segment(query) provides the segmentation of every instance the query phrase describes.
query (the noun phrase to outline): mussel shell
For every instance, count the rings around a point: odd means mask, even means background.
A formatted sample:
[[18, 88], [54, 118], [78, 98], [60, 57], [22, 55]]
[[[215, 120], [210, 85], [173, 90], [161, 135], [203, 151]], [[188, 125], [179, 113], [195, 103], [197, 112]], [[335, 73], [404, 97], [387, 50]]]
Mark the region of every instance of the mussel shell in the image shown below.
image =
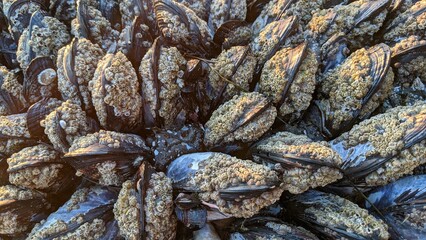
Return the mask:
[[[100, 187], [96, 186], [89, 189], [87, 195], [83, 201], [78, 203], [78, 207], [71, 208], [67, 205], [73, 206], [73, 202], [68, 202], [53, 213], [40, 225], [37, 228], [37, 232], [42, 232], [46, 234], [45, 239], [51, 239], [58, 238], [72, 232], [85, 223], [90, 222], [95, 219], [100, 218], [104, 220], [104, 222], [113, 222], [113, 215], [112, 210], [117, 197], [117, 193], [105, 187]], [[61, 220], [67, 226], [65, 229], [51, 232], [54, 224]], [[105, 234], [111, 235], [117, 228], [112, 223], [112, 229], [106, 229]], [[76, 221], [75, 218], [77, 216], [81, 217], [81, 221]]]
[[38, 160], [36, 155], [31, 158], [25, 159], [28, 160], [12, 167], [9, 167], [7, 171], [8, 174], [12, 174], [21, 170], [29, 168], [34, 168], [46, 166], [50, 164], [60, 164], [63, 166], [60, 172], [60, 176], [53, 185], [47, 188], [43, 189], [36, 189], [40, 191], [51, 194], [57, 194], [63, 192], [69, 191], [70, 188], [75, 185], [77, 181], [77, 177], [76, 177], [74, 168], [73, 168], [67, 164], [60, 160], [47, 162]]
[[[419, 175], [417, 176], [410, 176], [376, 189], [369, 193], [368, 199], [365, 203], [366, 207], [383, 219], [389, 225], [391, 234], [394, 239], [421, 239], [426, 238], [426, 229], [424, 225], [420, 226], [416, 226], [416, 224], [412, 224], [409, 220], [405, 219], [406, 215], [415, 209], [420, 212], [424, 212], [426, 197], [426, 175]], [[381, 213], [377, 214], [377, 209]]]
[[[154, 42], [152, 46], [153, 51], [150, 59], [152, 68], [153, 79], [151, 79], [152, 81], [155, 93], [155, 101], [154, 106], [155, 116], [153, 116], [148, 102], [144, 100], [143, 103], [143, 116], [144, 124], [145, 128], [151, 128], [157, 126], [162, 126], [164, 120], [160, 116], [159, 111], [161, 107], [160, 96], [161, 89], [165, 86], [163, 84], [160, 80], [158, 75], [159, 69], [159, 61], [161, 53], [161, 47], [165, 44], [163, 37], [158, 37]], [[142, 96], [144, 99], [144, 94], [142, 90]]]
[[[197, 187], [189, 187], [187, 183], [191, 181], [192, 177], [196, 174], [197, 171], [201, 170], [199, 167], [202, 162], [207, 160], [215, 153], [211, 152], [203, 152], [201, 153], [193, 153], [184, 155], [174, 160], [169, 166], [167, 170], [167, 176], [172, 179], [173, 184], [173, 188], [175, 191], [192, 192], [201, 192]], [[218, 191], [220, 198], [229, 201], [234, 201], [239, 198], [240, 200], [254, 198], [259, 196], [263, 193], [273, 189], [280, 184], [278, 180], [277, 182], [269, 182], [263, 185], [251, 185], [243, 184], [222, 189], [219, 189]]]
[[[230, 48], [230, 46], [223, 46], [223, 44], [226, 38], [230, 37], [234, 30], [240, 27], [248, 26], [248, 23], [244, 21], [238, 20], [232, 20], [225, 22], [219, 26], [214, 35], [213, 41], [219, 46], [221, 46], [226, 49]], [[237, 45], [246, 45], [249, 43], [243, 42], [242, 42]]]
[[42, 28], [45, 27], [43, 22], [42, 22], [45, 16], [47, 16], [47, 12], [40, 10], [36, 10], [31, 16], [28, 27], [28, 38], [26, 39], [20, 39], [20, 44], [22, 44], [22, 47], [28, 55], [26, 60], [29, 62], [33, 62], [31, 61], [36, 58], [36, 54], [32, 49], [29, 43], [31, 40], [32, 32], [35, 26]]
[[147, 233], [145, 229], [146, 224], [148, 223], [146, 218], [145, 207], [144, 209], [145, 204], [146, 196], [149, 185], [150, 180], [152, 176], [155, 172], [154, 168], [149, 164], [145, 162], [143, 162], [139, 169], [137, 176], [137, 179], [135, 183], [137, 191], [137, 199], [139, 206], [141, 206], [139, 210], [139, 217], [138, 221], [139, 225], [139, 232], [141, 236], [141, 239], [146, 239], [147, 235]]
[[151, 141], [151, 139], [147, 140], [148, 143], [152, 141], [152, 147], [154, 154], [155, 168], [161, 171], [164, 171], [170, 163], [173, 160], [182, 155], [190, 153], [198, 152], [202, 151], [203, 145], [202, 141], [203, 139], [203, 132], [201, 128], [195, 125], [188, 125], [179, 129], [173, 130], [164, 130], [154, 129], [154, 136]]
[[[417, 6], [410, 8], [410, 12], [412, 9], [412, 13], [411, 17], [413, 17], [415, 18], [421, 15], [425, 12], [426, 12], [426, 5], [424, 4], [419, 4], [419, 6]], [[395, 21], [391, 24], [386, 27], [386, 32], [388, 32], [397, 26], [403, 22], [401, 21], [407, 20], [405, 19], [400, 19], [400, 21]]]
[[393, 53], [392, 56], [391, 61], [393, 66], [394, 66], [400, 63], [403, 64], [403, 63], [407, 63], [421, 56], [426, 56], [426, 43], [422, 43], [424, 44], [419, 44], [408, 48], [398, 52]]
[[[263, 114], [271, 108], [272, 104], [268, 99], [264, 98], [263, 98], [259, 101], [254, 101], [249, 104], [247, 104], [247, 106], [241, 114], [238, 119], [235, 119], [232, 123], [229, 130], [226, 135], [222, 136], [220, 141], [215, 145], [217, 146], [210, 146], [212, 147], [225, 146], [229, 146], [229, 144], [224, 144], [224, 142], [223, 142], [226, 138], [228, 136], [232, 134], [238, 130], [245, 127], [246, 125], [250, 124], [253, 120], [257, 118]], [[208, 128], [206, 128], [205, 133], [205, 139], [211, 130]]]
[[270, 0], [247, 0], [247, 12], [246, 21], [249, 22], [253, 22], [258, 16], [261, 12], [264, 7]]
[[100, 1], [99, 2], [99, 9], [104, 17], [111, 23], [111, 27], [116, 30], [120, 32], [123, 26], [122, 27], [121, 17], [121, 13], [119, 8], [119, 4], [117, 0], [102, 0]]
[[254, 150], [253, 155], [258, 157], [264, 161], [266, 161], [271, 164], [279, 164], [285, 169], [290, 169], [299, 168], [303, 169], [306, 168], [316, 170], [322, 167], [327, 166], [331, 168], [339, 168], [333, 164], [326, 161], [322, 161], [321, 159], [315, 159], [308, 156], [301, 156], [297, 154], [285, 153], [280, 154], [262, 151], [263, 150]]
[[28, 108], [27, 115], [27, 122], [28, 130], [30, 133], [31, 137], [41, 137], [45, 136], [44, 132], [44, 128], [40, 125], [40, 123], [50, 112], [48, 108], [46, 108], [46, 105], [49, 100], [50, 99], [44, 99], [37, 102], [35, 103]]
[[343, 63], [346, 58], [348, 57], [348, 53], [349, 51], [348, 46], [349, 42], [344, 35], [340, 35], [336, 34], [337, 35], [332, 36], [323, 46], [324, 49], [322, 55], [322, 61], [321, 68], [322, 66], [321, 72], [324, 73], [328, 72], [329, 70], [333, 69]]
[[186, 209], [182, 209], [178, 207], [175, 208], [175, 213], [179, 221], [183, 223], [187, 228], [194, 229], [199, 229], [203, 227], [204, 227], [207, 222], [207, 211], [205, 208], [201, 207]]
[[[371, 64], [369, 70], [369, 74], [371, 77], [371, 85], [368, 90], [368, 91], [363, 97], [360, 102], [361, 108], [349, 110], [352, 112], [352, 118], [349, 119], [340, 123], [338, 129], [332, 129], [333, 122], [328, 120], [330, 114], [332, 114], [332, 110], [319, 101], [314, 101], [314, 105], [312, 105], [310, 116], [311, 116], [318, 121], [313, 121], [321, 131], [327, 138], [333, 138], [339, 135], [343, 132], [350, 130], [353, 125], [358, 121], [369, 116], [361, 116], [363, 108], [372, 98], [376, 93], [382, 89], [383, 83], [390, 68], [391, 58], [391, 52], [389, 47], [385, 44], [381, 43], [368, 49], [368, 57], [370, 58]], [[372, 113], [365, 113], [368, 115]]]
[[31, 61], [27, 68], [25, 72], [24, 83], [23, 85], [24, 89], [24, 95], [27, 100], [30, 104], [34, 103], [38, 101], [43, 97], [54, 97], [58, 95], [57, 91], [55, 91], [56, 87], [53, 86], [57, 83], [56, 78], [51, 80], [53, 81], [47, 85], [53, 85], [51, 94], [45, 93], [51, 96], [41, 96], [41, 90], [44, 86], [40, 82], [38, 79], [40, 74], [44, 71], [48, 70], [56, 72], [56, 66], [53, 61], [50, 57], [37, 57]]
[[[256, 71], [255, 69], [256, 74], [260, 74], [263, 67], [264, 63], [268, 60], [280, 49], [286, 38], [290, 36], [294, 33], [297, 28], [299, 24], [299, 20], [296, 16], [291, 16], [291, 17], [281, 20], [277, 21], [278, 23], [277, 27], [278, 29], [277, 37], [278, 41], [267, 53], [266, 56], [261, 59], [258, 59], [258, 64], [256, 67]], [[269, 24], [274, 24], [274, 22], [273, 22]]]
[[[260, 216], [256, 216], [251, 218], [237, 221], [233, 223], [231, 233], [230, 239], [235, 240], [245, 240], [263, 238], [283, 239], [302, 240], [309, 239], [313, 240], [317, 240], [318, 238], [306, 229], [289, 224], [284, 222], [280, 219], [274, 217]], [[266, 226], [269, 223], [274, 223], [279, 225], [283, 225], [286, 230], [282, 231], [277, 231], [271, 227]]]
[[136, 173], [137, 169], [133, 164], [134, 160], [138, 157], [148, 155], [147, 150], [131, 144], [122, 143], [121, 148], [114, 148], [96, 143], [85, 148], [81, 148], [64, 155], [64, 159], [77, 170], [83, 173], [84, 177], [88, 179], [96, 182], [99, 180], [100, 176], [97, 169], [97, 164], [109, 161], [113, 161], [116, 165], [115, 169], [118, 176], [123, 180], [129, 179]]
[[[114, 106], [109, 105], [105, 103], [106, 115], [106, 124], [105, 128], [109, 130], [120, 132], [134, 132], [136, 128], [138, 128], [141, 120], [135, 121], [132, 122], [130, 119], [132, 116], [127, 117], [123, 115], [117, 117], [114, 112]], [[104, 58], [106, 63], [102, 69], [100, 74], [101, 78], [101, 86], [102, 86], [100, 90], [102, 95], [105, 96], [106, 92], [105, 86], [109, 83], [105, 75], [105, 70], [111, 66], [113, 58], [114, 58], [114, 54], [109, 54]]]
[[80, 107], [81, 105], [82, 110], [86, 111], [88, 115], [93, 116], [97, 115], [93, 112], [93, 106], [87, 106], [83, 98], [78, 81], [76, 74], [75, 69], [76, 60], [75, 60], [77, 53], [77, 48], [79, 40], [79, 38], [75, 37], [72, 41], [70, 45], [71, 45], [71, 47], [67, 47], [64, 52], [64, 56], [62, 60], [62, 64], [64, 67], [64, 78], [74, 86], [77, 92], [77, 96], [80, 102]]
[[[226, 91], [229, 85], [228, 81], [224, 82], [220, 89], [218, 90], [213, 88], [209, 80], [208, 82], [207, 80], [206, 91], [209, 99], [213, 99], [211, 100], [208, 116], [211, 116], [212, 112], [218, 108], [220, 104], [229, 99], [225, 98]], [[245, 46], [240, 49], [243, 49], [237, 53], [239, 54], [233, 54], [231, 58], [229, 59], [231, 60], [233, 64], [231, 73], [229, 79], [232, 79], [233, 77], [237, 72], [240, 67], [240, 66], [244, 64], [246, 59], [249, 55], [251, 51], [249, 46]], [[199, 100], [203, 101], [205, 100], [201, 99]]]
[[[1, 89], [0, 90], [0, 99], [5, 105], [5, 106], [10, 114], [17, 114], [22, 112], [27, 106], [26, 107], [26, 102], [12, 95], [6, 91]], [[18, 78], [18, 82], [21, 82], [22, 78], [22, 72], [16, 72], [15, 75]], [[2, 85], [4, 80], [1, 77], [0, 81], [0, 85]]]
[[294, 49], [288, 53], [290, 59], [291, 59], [285, 67], [284, 71], [287, 71], [289, 81], [287, 83], [281, 94], [281, 98], [278, 102], [278, 108], [285, 103], [286, 100], [289, 92], [289, 90], [296, 76], [303, 61], [307, 56], [308, 52], [308, 44], [306, 43], [302, 43]]
[[[9, 9], [6, 17], [9, 19], [9, 24], [13, 26], [13, 22], [10, 21], [12, 15], [13, 16], [18, 11], [16, 10], [26, 4], [35, 3], [39, 5], [40, 6], [40, 10], [44, 11], [48, 11], [49, 1], [47, 0], [17, 0], [12, 3], [12, 4]], [[22, 24], [24, 29], [29, 26], [31, 22], [32, 14], [27, 12], [26, 14], [18, 15], [18, 21]], [[17, 44], [22, 33], [17, 31], [12, 31], [13, 38], [14, 38]]]
[[55, 17], [59, 20], [67, 24], [68, 25], [70, 25], [72, 19], [75, 18], [76, 14], [76, 0], [52, 0], [50, 4], [50, 14]]
[[146, 31], [142, 28], [142, 24], [144, 24], [144, 18], [139, 16], [133, 20], [132, 25], [128, 32], [126, 32], [125, 43], [126, 44], [125, 48], [127, 53], [126, 55], [131, 62], [133, 66], [137, 69], [143, 57], [151, 46], [147, 46], [147, 43], [152, 43], [153, 39], [150, 33]]
[[[15, 221], [23, 225], [33, 225], [39, 222], [47, 217], [51, 211], [50, 206], [41, 194], [38, 196], [30, 199], [24, 200], [20, 200], [6, 199], [0, 201], [0, 213], [10, 212], [18, 216]], [[9, 236], [5, 234], [0, 233], [0, 237], [8, 237], [15, 238], [19, 236]]]
[[[214, 43], [212, 39], [203, 38], [201, 31], [212, 31], [209, 29], [201, 29], [194, 20], [190, 18], [186, 11], [193, 11], [185, 6], [171, 0], [162, 0], [158, 1], [155, 1], [154, 6], [155, 12], [157, 19], [157, 23], [160, 30], [168, 27], [166, 22], [163, 16], [162, 12], [167, 12], [173, 15], [179, 16], [180, 20], [184, 25], [188, 32], [187, 40], [177, 43], [181, 48], [180, 50], [187, 52], [196, 56], [204, 57], [214, 55], [215, 51], [217, 47]], [[171, 37], [166, 39], [170, 42], [174, 43], [172, 35]], [[194, 12], [194, 17], [198, 17], [195, 14]], [[198, 19], [199, 21], [203, 21], [202, 19]]]
[[356, 28], [362, 23], [373, 19], [382, 12], [388, 8], [392, 1], [388, 0], [377, 0], [375, 1], [369, 1], [365, 3], [361, 6], [357, 15], [355, 16], [354, 23], [350, 29], [347, 31], [349, 32]]
[[11, 69], [15, 69], [13, 68], [19, 67], [19, 65], [17, 61], [16, 56], [17, 45], [12, 38], [12, 36], [6, 31], [0, 31], [0, 64], [2, 64], [8, 68]]
[[[350, 201], [331, 194], [313, 190], [310, 190], [302, 194], [294, 196], [290, 200], [285, 202], [287, 211], [286, 214], [287, 218], [302, 224], [315, 234], [325, 239], [388, 239], [387, 227], [383, 222], [381, 222], [371, 215], [367, 214], [360, 214], [365, 210]], [[350, 218], [346, 219], [347, 210], [344, 208], [348, 208], [358, 213], [354, 213], [358, 219]], [[317, 216], [325, 213], [317, 212], [320, 210], [338, 215], [332, 220], [327, 216]], [[358, 227], [360, 232], [352, 228]], [[358, 218], [363, 218], [364, 222], [363, 222]], [[381, 236], [386, 234], [387, 237]], [[365, 220], [366, 216], [369, 220]]]
[[185, 186], [187, 182], [191, 179], [199, 169], [200, 163], [210, 158], [214, 153], [212, 152], [204, 152], [202, 153], [197, 153], [187, 154], [180, 157], [171, 162], [167, 169], [167, 177], [171, 178], [173, 182], [173, 188], [178, 189], [182, 188], [188, 191], [192, 191], [196, 192], [198, 189], [189, 189]]
[[[290, 6], [296, 2], [295, 0], [274, 1], [274, 5], [270, 4], [266, 4], [270, 1], [261, 1], [257, 0], [259, 1], [251, 1], [257, 6], [261, 4], [265, 5], [262, 10], [261, 13], [263, 15], [258, 15], [256, 19], [254, 19], [253, 27], [254, 26], [256, 26], [256, 28], [262, 29], [266, 26], [272, 22], [276, 21], [281, 20], [282, 16], [285, 12], [286, 10], [290, 8]], [[277, 10], [277, 9], [281, 9], [277, 16], [271, 16], [271, 11]], [[268, 6], [273, 7], [267, 9], [266, 6]], [[248, 5], [248, 9], [250, 7], [249, 3]]]
[[[396, 156], [395, 153], [390, 153], [385, 156], [374, 155], [372, 156], [368, 153], [375, 147], [369, 142], [360, 143], [350, 148], [345, 147], [345, 141], [340, 137], [330, 142], [331, 147], [340, 155], [343, 160], [341, 168], [346, 176], [354, 180], [361, 179], [379, 168]], [[408, 149], [414, 145], [426, 139], [426, 123], [424, 114], [418, 114], [410, 117], [414, 124], [412, 126], [404, 135], [402, 140], [404, 144], [396, 154], [403, 150]]]
[[88, 6], [85, 1], [80, 0], [77, 4], [77, 15], [76, 13], [77, 20], [80, 25], [80, 32], [83, 37], [89, 39], [92, 43], [96, 43], [95, 39], [94, 38], [91, 34], [89, 29], [90, 27], [89, 23], [90, 19], [86, 19], [90, 16], [88, 12]]

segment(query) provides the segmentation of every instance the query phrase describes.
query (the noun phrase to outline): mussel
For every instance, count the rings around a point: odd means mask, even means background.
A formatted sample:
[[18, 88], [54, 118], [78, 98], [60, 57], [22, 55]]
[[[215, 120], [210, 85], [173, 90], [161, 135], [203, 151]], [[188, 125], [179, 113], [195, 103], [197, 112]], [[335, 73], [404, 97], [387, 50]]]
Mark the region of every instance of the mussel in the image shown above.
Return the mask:
[[277, 175], [274, 171], [267, 167], [248, 160], [241, 160], [222, 153], [204, 152], [184, 155], [174, 160], [169, 166], [167, 170], [167, 176], [172, 179], [173, 187], [174, 191], [181, 193], [194, 193], [206, 206], [218, 209], [222, 213], [230, 216], [239, 217], [250, 217], [257, 213], [260, 209], [273, 203], [278, 200], [283, 190], [280, 186], [279, 180]]

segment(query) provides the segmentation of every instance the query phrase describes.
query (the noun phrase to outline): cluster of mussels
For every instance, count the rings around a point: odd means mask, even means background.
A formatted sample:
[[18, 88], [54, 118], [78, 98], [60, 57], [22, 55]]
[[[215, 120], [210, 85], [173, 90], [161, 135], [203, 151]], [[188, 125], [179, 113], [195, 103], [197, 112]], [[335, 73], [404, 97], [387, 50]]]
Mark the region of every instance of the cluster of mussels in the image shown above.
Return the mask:
[[426, 122], [426, 0], [1, 0], [0, 5], [0, 239], [284, 239], [426, 239], [426, 174]]

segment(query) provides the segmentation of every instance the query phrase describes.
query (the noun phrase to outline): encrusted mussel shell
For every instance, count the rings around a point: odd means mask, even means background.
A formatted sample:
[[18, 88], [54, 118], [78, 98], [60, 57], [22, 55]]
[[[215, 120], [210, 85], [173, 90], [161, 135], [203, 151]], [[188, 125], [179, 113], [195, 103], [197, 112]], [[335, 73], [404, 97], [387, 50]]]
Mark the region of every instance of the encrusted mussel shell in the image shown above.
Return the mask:
[[309, 47], [307, 43], [303, 43], [294, 48], [284, 48], [279, 51], [269, 60], [265, 64], [259, 81], [257, 90], [272, 99], [274, 104], [277, 108], [280, 116], [285, 120], [293, 121], [299, 119], [303, 113], [309, 106], [315, 89], [316, 81], [316, 74], [319, 63], [315, 51]]
[[382, 221], [369, 214], [368, 211], [345, 199], [335, 195], [312, 190], [295, 196], [284, 202], [287, 210], [286, 215], [288, 218], [302, 224], [315, 234], [334, 239], [389, 239], [388, 226]]
[[247, 11], [247, 5], [246, 1], [234, 0], [211, 0], [209, 16], [208, 23], [209, 26], [214, 32], [224, 23], [231, 20], [241, 20], [241, 21], [245, 20]]
[[270, 101], [260, 94], [255, 92], [250, 93], [243, 93], [239, 96], [235, 96], [230, 100], [219, 107], [212, 115], [205, 125], [205, 131], [204, 142], [208, 147], [221, 146], [225, 146], [238, 141], [245, 142], [249, 142], [257, 140], [266, 132], [267, 132], [274, 122], [277, 114], [276, 108], [271, 105]]
[[184, 110], [180, 94], [181, 89], [185, 87], [184, 76], [186, 65], [186, 61], [179, 51], [176, 47], [169, 47], [164, 44], [164, 40], [161, 37], [156, 39], [154, 43], [143, 58], [140, 64], [139, 71], [142, 80], [141, 89], [143, 100], [143, 110], [144, 128], [150, 128], [155, 126], [162, 127], [160, 126], [170, 127], [179, 122], [180, 113]]
[[290, 16], [298, 16], [301, 22], [302, 27], [305, 28], [306, 24], [311, 20], [313, 13], [323, 9], [327, 9], [339, 4], [343, 4], [348, 2], [348, 0], [297, 0], [299, 1], [291, 0], [272, 0], [267, 3], [259, 15], [255, 20], [252, 25], [253, 33], [255, 35], [259, 34], [265, 26], [272, 22], [277, 20], [284, 19]]
[[[215, 219], [208, 219], [210, 213], [211, 216], [212, 211], [208, 211], [208, 208], [204, 205], [201, 202], [196, 196], [189, 193], [179, 193], [177, 197], [175, 198], [174, 202], [176, 206], [175, 211], [177, 218], [185, 227], [193, 230], [200, 229], [200, 230], [208, 225], [208, 220], [217, 220]], [[220, 213], [214, 209], [213, 210], [215, 215], [218, 215], [224, 218], [229, 218], [229, 216], [225, 214]]]
[[50, 212], [50, 205], [46, 200], [44, 195], [36, 191], [17, 187], [13, 185], [6, 185], [4, 186], [0, 186], [0, 237], [8, 237], [13, 238], [24, 237], [29, 230], [37, 223], [46, 217], [47, 217]]
[[288, 8], [296, 2], [295, 0], [272, 0], [265, 4], [260, 13], [254, 21], [252, 25], [253, 35], [256, 36], [270, 23], [278, 20], [283, 19], [283, 15]]
[[76, 4], [77, 0], [51, 0], [50, 3], [49, 8], [51, 15], [52, 16], [65, 23], [68, 25], [70, 25], [72, 18], [73, 20], [76, 16], [77, 7]]
[[426, 37], [425, 33], [426, 25], [425, 26], [426, 16], [426, 1], [419, 1], [418, 2], [405, 11], [397, 15], [389, 25], [384, 29], [383, 38], [386, 42], [393, 43], [397, 42], [411, 35], [416, 35], [422, 38]]
[[404, 12], [413, 6], [413, 5], [422, 0], [392, 0], [390, 5], [389, 8], [389, 16], [391, 20], [396, 17], [400, 14]]
[[186, 125], [180, 128], [170, 129], [153, 129], [153, 136], [147, 139], [147, 144], [149, 144], [153, 152], [154, 156], [154, 165], [157, 170], [164, 171], [167, 167], [171, 161], [177, 158], [182, 155], [190, 153], [198, 152], [202, 151], [203, 147], [203, 130], [200, 126], [193, 124], [189, 124], [191, 125]]
[[73, 239], [79, 238], [92, 239], [114, 239], [118, 237], [118, 227], [113, 215], [113, 207], [117, 197], [117, 193], [105, 187], [95, 186], [94, 187], [78, 189], [64, 205], [39, 224], [35, 226], [29, 235], [27, 239], [52, 239], [56, 238]]
[[44, 138], [45, 136], [44, 131], [44, 127], [41, 126], [41, 121], [45, 119], [48, 114], [52, 112], [63, 103], [59, 100], [55, 98], [45, 98], [47, 99], [43, 99], [36, 103], [32, 105], [28, 108], [26, 117], [28, 130], [32, 138]]
[[23, 148], [33, 144], [35, 141], [30, 139], [30, 135], [27, 126], [27, 113], [17, 114], [4, 116], [0, 116], [0, 153], [7, 155], [13, 154]]
[[321, 83], [319, 91], [320, 95], [313, 106], [310, 115], [322, 133], [329, 138], [337, 136], [342, 132], [349, 130], [357, 121], [367, 118], [389, 95], [391, 91], [394, 78], [394, 75], [390, 67], [391, 52], [389, 47], [384, 44], [379, 44], [367, 49], [360, 49], [353, 53], [340, 65], [324, 74]]
[[56, 67], [53, 60], [49, 57], [37, 57], [31, 61], [27, 68], [25, 72], [24, 81], [24, 94], [29, 104], [34, 104], [42, 99], [49, 98], [57, 96], [57, 76]]
[[234, 46], [245, 46], [249, 44], [251, 40], [252, 35], [252, 31], [249, 24], [247, 22], [239, 20], [231, 20], [222, 24], [216, 31], [214, 35], [214, 42], [224, 50], [229, 49]]
[[181, 3], [194, 11], [197, 15], [197, 16], [206, 21], [208, 21], [209, 15], [209, 11], [212, 1], [213, 0], [174, 0], [177, 2]]
[[110, 21], [103, 16], [101, 11], [97, 7], [97, 2], [89, 0], [77, 0], [77, 11], [76, 18], [72, 20], [71, 25], [72, 28], [71, 33], [76, 37], [89, 39], [93, 44], [97, 44], [105, 51], [109, 50], [113, 45], [114, 47], [119, 37], [119, 31], [115, 30], [111, 25]]
[[115, 0], [101, 0], [103, 1], [99, 1], [99, 5], [98, 8], [102, 14], [103, 17], [110, 22], [112, 28], [120, 33], [123, 27], [121, 12], [119, 3], [121, 3], [121, 1]]
[[0, 55], [0, 63], [10, 69], [13, 69], [20, 66], [16, 58], [16, 55], [17, 45], [14, 41], [11, 36], [7, 31], [8, 30], [1, 30], [0, 33], [0, 50], [1, 48]]
[[417, 36], [411, 36], [404, 39], [399, 42], [392, 47], [392, 55], [391, 59], [392, 65], [396, 70], [396, 77], [399, 83], [413, 82], [415, 78], [426, 79], [426, 41]]
[[239, 240], [260, 239], [264, 238], [271, 239], [285, 239], [302, 240], [306, 239], [315, 240], [319, 240], [316, 236], [309, 231], [302, 227], [293, 225], [285, 222], [277, 218], [264, 216], [256, 216], [251, 218], [237, 221], [233, 223], [233, 228], [230, 235], [229, 240]]
[[68, 190], [68, 187], [76, 180], [74, 176], [75, 172], [73, 168], [61, 160], [58, 152], [46, 145], [42, 144], [25, 148], [16, 153], [12, 154], [7, 160], [8, 164], [9, 181], [16, 186], [37, 190], [48, 193], [56, 193]]
[[380, 30], [387, 16], [387, 9], [390, 4], [390, 0], [376, 0], [372, 1], [368, 0], [358, 0], [345, 5], [338, 5], [332, 8], [320, 10], [314, 13], [312, 18], [307, 27], [310, 36], [311, 36], [321, 45], [328, 41], [333, 35], [346, 35], [354, 47], [359, 48], [365, 45], [366, 42], [371, 41], [374, 34]]
[[212, 204], [218, 208], [221, 213], [235, 217], [250, 217], [255, 214], [262, 208], [270, 205], [279, 199], [283, 190], [280, 186], [279, 179], [276, 172], [265, 166], [253, 162], [249, 160], [241, 160], [222, 153], [205, 152], [203, 153], [195, 153], [184, 155], [174, 160], [169, 166], [167, 170], [167, 176], [172, 179], [174, 191], [186, 193], [184, 192], [194, 193], [202, 201]]
[[284, 19], [272, 22], [264, 27], [256, 38], [250, 43], [250, 47], [254, 56], [257, 58], [258, 64], [256, 68], [256, 73], [259, 75], [265, 62], [272, 58], [275, 54], [281, 47], [285, 40], [290, 36], [297, 30], [298, 24], [298, 18], [292, 15], [291, 17]]
[[121, 15], [122, 20], [123, 28], [127, 26], [131, 26], [135, 18], [140, 18], [140, 21], [143, 25], [144, 31], [147, 31], [150, 35], [154, 36], [158, 36], [158, 27], [156, 23], [156, 19], [154, 9], [154, 0], [121, 0], [119, 4]]
[[68, 163], [74, 167], [77, 171], [77, 175], [83, 175], [83, 177], [103, 185], [121, 186], [123, 182], [129, 179], [136, 173], [138, 165], [144, 160], [150, 156], [149, 148], [145, 145], [145, 141], [140, 136], [132, 134], [126, 134], [101, 130], [99, 132], [87, 135], [75, 140], [69, 150], [64, 156]]
[[204, 57], [211, 56], [215, 47], [213, 40], [213, 32], [204, 20], [198, 17], [194, 11], [182, 4], [171, 0], [156, 0], [154, 5], [157, 22], [161, 33], [162, 33], [163, 37], [173, 44], [180, 50], [194, 56]]
[[299, 194], [309, 189], [327, 185], [341, 179], [343, 175], [339, 168], [343, 161], [338, 154], [332, 150], [327, 142], [314, 142], [304, 135], [297, 135], [287, 132], [280, 132], [270, 137], [265, 139], [255, 144], [252, 149], [254, 159], [258, 162], [264, 162], [282, 173], [283, 188], [293, 194]]
[[252, 56], [249, 46], [236, 46], [222, 52], [214, 61], [209, 72], [206, 90], [209, 97], [212, 102], [211, 110], [215, 110], [219, 104], [229, 100], [234, 96], [239, 94], [242, 91], [249, 91], [250, 85], [253, 79], [254, 73], [254, 69], [256, 65], [256, 58]]
[[58, 79], [58, 90], [60, 91], [61, 95], [64, 100], [71, 100], [74, 102], [79, 104], [83, 110], [87, 111], [89, 115], [93, 115], [94, 111], [92, 103], [91, 96], [88, 86], [94, 75], [99, 61], [100, 61], [103, 56], [102, 49], [96, 44], [91, 43], [90, 41], [84, 38], [74, 38], [71, 43], [59, 50], [56, 62]]
[[384, 105], [385, 108], [399, 106], [412, 105], [417, 101], [426, 101], [426, 95], [426, 41], [417, 36], [411, 36], [406, 38], [395, 44], [392, 48], [392, 56], [391, 61], [395, 74], [395, 84], [392, 92]]
[[410, 173], [418, 166], [425, 163], [426, 157], [426, 103], [420, 102], [413, 106], [398, 107], [391, 109], [385, 113], [377, 115], [361, 122], [353, 127], [349, 132], [345, 133], [330, 143], [332, 148], [342, 157], [343, 163], [341, 167], [345, 175], [358, 185], [369, 187], [383, 185]]
[[382, 217], [385, 222], [389, 225], [389, 231], [393, 239], [421, 239], [426, 237], [425, 216], [426, 175], [420, 175], [418, 176], [409, 176], [384, 186], [376, 189], [369, 193], [368, 197], [368, 201], [365, 202], [366, 207], [374, 213], [376, 208], [381, 214], [376, 217]]
[[5, 66], [0, 66], [0, 116], [15, 114], [22, 112], [27, 106], [26, 100], [24, 96], [24, 91], [23, 87], [20, 82], [20, 74], [8, 70]]
[[176, 227], [177, 223], [175, 215], [173, 213], [173, 190], [171, 180], [162, 172], [156, 172], [148, 163], [144, 162], [140, 167], [136, 179], [133, 181], [129, 180], [124, 183], [114, 207], [114, 214], [120, 230], [120, 235], [127, 239], [174, 239], [176, 234]]
[[129, 132], [139, 127], [142, 108], [142, 99], [139, 90], [140, 90], [138, 78], [136, 72], [131, 63], [121, 51], [115, 54], [108, 54], [99, 61], [98, 65], [93, 78], [89, 83], [88, 87], [91, 93], [93, 103], [101, 126], [108, 130]]
[[9, 30], [16, 42], [18, 41], [25, 28], [27, 28], [30, 23], [31, 15], [35, 12], [39, 10], [47, 11], [49, 6], [49, 1], [45, 0], [6, 0], [2, 2], [4, 2], [3, 9], [4, 13], [8, 20], [9, 26]]
[[47, 115], [45, 119], [40, 122], [40, 125], [45, 128], [45, 133], [56, 150], [64, 153], [68, 152], [68, 148], [70, 147], [74, 140], [78, 138], [99, 130], [99, 127], [91, 119], [86, 117], [86, 113], [80, 108], [80, 106], [68, 100], [69, 101], [64, 102], [58, 107]]
[[70, 41], [70, 37], [66, 25], [55, 18], [47, 16], [45, 12], [37, 11], [32, 14], [28, 28], [26, 28], [20, 37], [17, 52], [17, 59], [21, 67], [25, 71], [35, 57], [48, 57], [55, 59], [59, 49]]
[[149, 31], [149, 27], [144, 23], [144, 18], [140, 16], [137, 16], [130, 25], [126, 26], [123, 29], [120, 35], [120, 38], [118, 42], [118, 50], [123, 52], [128, 58], [132, 63], [135, 69], [138, 68], [143, 57], [151, 46], [154, 41]]

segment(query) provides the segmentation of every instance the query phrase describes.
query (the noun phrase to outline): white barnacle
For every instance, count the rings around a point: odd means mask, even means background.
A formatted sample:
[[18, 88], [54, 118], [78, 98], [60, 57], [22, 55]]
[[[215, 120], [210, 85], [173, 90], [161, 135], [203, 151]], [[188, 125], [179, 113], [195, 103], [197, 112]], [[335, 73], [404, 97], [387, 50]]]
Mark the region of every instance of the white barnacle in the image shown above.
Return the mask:
[[61, 121], [60, 119], [59, 124], [62, 129], [65, 129], [67, 125], [66, 121], [62, 120]]
[[50, 68], [43, 70], [37, 77], [38, 83], [43, 86], [46, 86], [52, 84], [57, 77], [57, 74], [55, 70], [51, 68]]

